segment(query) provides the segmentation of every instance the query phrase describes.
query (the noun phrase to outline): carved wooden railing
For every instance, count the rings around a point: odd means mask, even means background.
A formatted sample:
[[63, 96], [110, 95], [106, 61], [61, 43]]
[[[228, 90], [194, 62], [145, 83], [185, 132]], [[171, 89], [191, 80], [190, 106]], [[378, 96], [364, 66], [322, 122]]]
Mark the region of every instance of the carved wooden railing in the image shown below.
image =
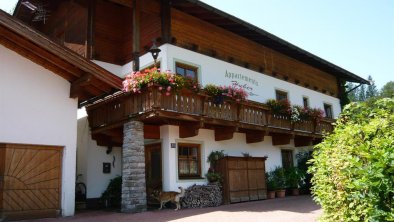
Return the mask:
[[[237, 102], [230, 100], [226, 101], [222, 104], [215, 104], [209, 97], [204, 94], [195, 93], [187, 90], [183, 90], [177, 94], [165, 95], [165, 92], [161, 91], [155, 86], [151, 86], [141, 93], [123, 93], [104, 100], [87, 107], [90, 125], [92, 129], [115, 124], [132, 117], [147, 113], [151, 111], [165, 111], [173, 113], [197, 116], [213, 119], [236, 122], [249, 125], [267, 126], [274, 128], [320, 134], [333, 131], [332, 120], [326, 119], [318, 122], [310, 120], [304, 120], [294, 123], [291, 122], [288, 116], [272, 115], [269, 109], [266, 105], [251, 101]], [[183, 119], [179, 115], [175, 118]]]

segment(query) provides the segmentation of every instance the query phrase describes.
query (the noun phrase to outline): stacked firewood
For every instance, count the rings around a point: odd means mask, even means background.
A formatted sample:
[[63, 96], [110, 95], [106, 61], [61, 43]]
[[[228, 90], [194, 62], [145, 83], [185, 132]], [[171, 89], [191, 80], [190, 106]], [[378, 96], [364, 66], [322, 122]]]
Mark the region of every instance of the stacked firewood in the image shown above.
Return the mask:
[[185, 195], [182, 199], [181, 202], [182, 208], [192, 208], [213, 207], [218, 206], [222, 204], [222, 194], [221, 190], [220, 185], [219, 183], [210, 183], [212, 184], [204, 185], [194, 185], [190, 187], [185, 190]]

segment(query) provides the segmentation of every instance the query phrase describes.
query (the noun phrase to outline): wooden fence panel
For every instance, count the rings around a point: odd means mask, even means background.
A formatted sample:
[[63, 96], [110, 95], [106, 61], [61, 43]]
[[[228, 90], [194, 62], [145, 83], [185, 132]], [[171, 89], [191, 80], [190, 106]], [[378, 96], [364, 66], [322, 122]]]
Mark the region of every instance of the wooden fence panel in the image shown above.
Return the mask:
[[248, 201], [253, 200], [257, 200], [266, 199], [265, 167], [265, 157], [225, 157], [220, 159], [216, 165], [216, 171], [223, 175], [223, 196], [224, 204], [234, 203]]

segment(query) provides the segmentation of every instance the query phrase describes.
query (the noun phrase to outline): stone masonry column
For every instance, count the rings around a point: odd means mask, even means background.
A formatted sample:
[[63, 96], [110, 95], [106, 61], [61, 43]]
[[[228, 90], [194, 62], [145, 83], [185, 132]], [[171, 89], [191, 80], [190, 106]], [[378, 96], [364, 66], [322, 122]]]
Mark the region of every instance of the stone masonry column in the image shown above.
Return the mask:
[[134, 213], [146, 211], [147, 206], [146, 195], [145, 163], [144, 140], [143, 123], [138, 121], [131, 121], [124, 124], [123, 135], [122, 160], [122, 191], [121, 212]]

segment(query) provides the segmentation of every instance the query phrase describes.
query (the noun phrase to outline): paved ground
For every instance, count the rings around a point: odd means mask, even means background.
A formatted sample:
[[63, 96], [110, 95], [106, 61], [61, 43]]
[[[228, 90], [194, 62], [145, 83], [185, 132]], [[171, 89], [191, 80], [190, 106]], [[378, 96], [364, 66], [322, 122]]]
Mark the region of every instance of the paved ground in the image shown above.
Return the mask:
[[160, 211], [151, 211], [135, 214], [127, 214], [112, 212], [94, 211], [78, 213], [73, 217], [53, 219], [32, 220], [36, 222], [88, 222], [92, 221], [97, 222], [107, 221], [126, 222], [210, 222], [258, 222], [262, 221], [267, 222], [309, 222], [316, 221], [322, 212], [319, 206], [315, 204], [310, 196], [299, 196], [297, 197], [289, 197], [278, 199], [260, 201], [256, 201], [237, 204], [225, 205], [213, 208], [193, 209], [184, 209], [177, 211], [167, 209]]

